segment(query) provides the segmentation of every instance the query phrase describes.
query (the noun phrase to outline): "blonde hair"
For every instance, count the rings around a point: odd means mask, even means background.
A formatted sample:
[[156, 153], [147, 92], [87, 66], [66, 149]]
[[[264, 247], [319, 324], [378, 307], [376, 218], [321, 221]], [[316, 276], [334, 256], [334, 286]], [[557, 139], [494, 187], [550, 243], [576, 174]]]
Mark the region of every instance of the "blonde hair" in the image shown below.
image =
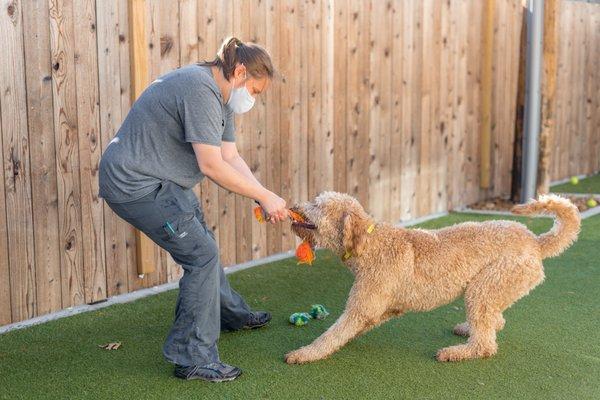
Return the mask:
[[200, 65], [209, 66], [218, 66], [222, 71], [225, 79], [229, 80], [232, 76], [236, 66], [239, 63], [244, 65], [248, 73], [253, 77], [259, 79], [265, 77], [272, 79], [276, 73], [269, 53], [260, 45], [253, 43], [245, 43], [235, 37], [229, 37], [224, 40], [214, 60], [201, 62]]

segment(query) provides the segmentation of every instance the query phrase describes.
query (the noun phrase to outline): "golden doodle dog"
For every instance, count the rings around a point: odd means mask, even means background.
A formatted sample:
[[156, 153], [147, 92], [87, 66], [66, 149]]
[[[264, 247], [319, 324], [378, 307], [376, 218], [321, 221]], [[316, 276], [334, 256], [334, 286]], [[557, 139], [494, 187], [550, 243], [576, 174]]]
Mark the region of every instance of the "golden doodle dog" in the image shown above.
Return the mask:
[[327, 248], [339, 255], [355, 277], [344, 312], [330, 328], [312, 343], [287, 354], [285, 359], [288, 364], [306, 363], [326, 358], [357, 336], [393, 317], [398, 317], [408, 312], [428, 311], [449, 303], [463, 294], [466, 307], [466, 321], [454, 327], [454, 334], [470, 337], [466, 343], [441, 349], [437, 353], [438, 361], [455, 361], [492, 356], [497, 352], [496, 333], [504, 327], [503, 311], [544, 280], [542, 260], [560, 254], [577, 239], [580, 226], [580, 216], [577, 208], [567, 199], [552, 195], [543, 196], [538, 200], [513, 207], [512, 212], [522, 215], [551, 214], [555, 216], [555, 226], [548, 232], [537, 236], [520, 223], [498, 220], [478, 223], [468, 222], [436, 230], [404, 229], [385, 223], [375, 223], [356, 199], [346, 194], [325, 191], [313, 201], [291, 208], [305, 218], [305, 222], [294, 222], [292, 228], [298, 236], [316, 246]]

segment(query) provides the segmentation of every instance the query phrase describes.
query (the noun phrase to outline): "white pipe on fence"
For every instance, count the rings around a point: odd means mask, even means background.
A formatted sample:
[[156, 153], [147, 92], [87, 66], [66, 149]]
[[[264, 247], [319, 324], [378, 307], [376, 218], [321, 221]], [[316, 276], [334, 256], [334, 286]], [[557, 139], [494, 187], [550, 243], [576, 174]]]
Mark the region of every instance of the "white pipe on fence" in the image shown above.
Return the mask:
[[531, 198], [535, 197], [539, 152], [539, 135], [541, 127], [541, 86], [542, 64], [544, 5], [544, 0], [528, 0], [527, 9], [527, 41], [526, 64], [526, 90], [523, 144], [523, 156], [521, 201], [525, 202]]

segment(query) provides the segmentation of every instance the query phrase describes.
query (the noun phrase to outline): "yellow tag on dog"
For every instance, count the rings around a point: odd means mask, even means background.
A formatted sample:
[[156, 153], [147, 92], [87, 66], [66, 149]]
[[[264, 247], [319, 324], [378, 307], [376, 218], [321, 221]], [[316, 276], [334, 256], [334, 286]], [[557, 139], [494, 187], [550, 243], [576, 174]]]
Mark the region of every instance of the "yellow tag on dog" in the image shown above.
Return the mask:
[[368, 234], [369, 232], [369, 234], [373, 232], [375, 228], [375, 226], [376, 225], [372, 224], [368, 227], [367, 232]]

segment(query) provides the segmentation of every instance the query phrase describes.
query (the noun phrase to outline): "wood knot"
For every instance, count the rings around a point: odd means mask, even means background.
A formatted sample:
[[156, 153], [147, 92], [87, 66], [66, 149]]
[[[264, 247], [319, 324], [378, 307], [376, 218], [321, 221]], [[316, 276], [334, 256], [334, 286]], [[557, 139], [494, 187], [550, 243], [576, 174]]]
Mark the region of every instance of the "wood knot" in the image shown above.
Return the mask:
[[16, 8], [14, 2], [12, 2], [8, 4], [7, 8], [7, 12], [8, 16], [12, 19], [13, 18], [16, 11]]
[[160, 53], [162, 58], [165, 54], [168, 54], [172, 48], [174, 42], [172, 37], [167, 35], [162, 37], [161, 38], [160, 42], [161, 48]]

